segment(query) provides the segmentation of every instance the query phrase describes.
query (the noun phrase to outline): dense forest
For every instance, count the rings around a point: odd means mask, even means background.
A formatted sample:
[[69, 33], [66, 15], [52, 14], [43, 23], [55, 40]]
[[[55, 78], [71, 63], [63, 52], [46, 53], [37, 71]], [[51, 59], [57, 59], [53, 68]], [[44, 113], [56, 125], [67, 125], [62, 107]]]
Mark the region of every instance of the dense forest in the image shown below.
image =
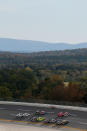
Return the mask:
[[18, 53], [4, 52], [0, 52], [0, 98], [7, 99], [19, 99], [26, 100], [31, 98], [34, 99], [54, 100], [59, 101], [63, 101], [78, 102], [87, 103], [87, 49], [78, 49], [76, 50], [54, 51], [43, 52], [35, 53]]

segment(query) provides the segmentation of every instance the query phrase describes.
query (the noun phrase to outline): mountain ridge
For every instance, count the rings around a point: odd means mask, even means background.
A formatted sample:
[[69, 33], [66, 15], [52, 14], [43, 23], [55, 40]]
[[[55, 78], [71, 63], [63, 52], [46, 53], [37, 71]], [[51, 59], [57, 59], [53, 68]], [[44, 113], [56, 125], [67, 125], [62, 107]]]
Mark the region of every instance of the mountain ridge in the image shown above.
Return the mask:
[[48, 51], [63, 50], [72, 49], [87, 48], [87, 42], [80, 43], [74, 44], [66, 43], [62, 42], [54, 43], [39, 41], [29, 40], [22, 40], [16, 39], [4, 38], [0, 38], [0, 51], [4, 51], [17, 52], [29, 52], [29, 53], [33, 52]]

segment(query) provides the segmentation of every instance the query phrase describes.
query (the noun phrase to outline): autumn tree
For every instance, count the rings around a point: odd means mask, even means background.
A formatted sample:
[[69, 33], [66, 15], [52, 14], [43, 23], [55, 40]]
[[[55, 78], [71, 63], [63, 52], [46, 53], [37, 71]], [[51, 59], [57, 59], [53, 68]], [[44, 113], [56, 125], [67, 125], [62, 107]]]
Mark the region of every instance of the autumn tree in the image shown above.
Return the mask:
[[[41, 98], [43, 97], [45, 99], [51, 99], [52, 92], [54, 91], [55, 93], [55, 89], [56, 90], [58, 86], [63, 86], [64, 85], [63, 82], [62, 78], [58, 75], [54, 75], [52, 76], [48, 78], [47, 78], [40, 83], [39, 85], [39, 89]], [[58, 94], [57, 93], [57, 95], [58, 95]]]
[[65, 88], [65, 96], [66, 94], [65, 98], [67, 101], [71, 101], [75, 102], [80, 101], [81, 102], [83, 97], [85, 93], [84, 89], [81, 89], [80, 87], [80, 83], [76, 83], [70, 82], [67, 88]]

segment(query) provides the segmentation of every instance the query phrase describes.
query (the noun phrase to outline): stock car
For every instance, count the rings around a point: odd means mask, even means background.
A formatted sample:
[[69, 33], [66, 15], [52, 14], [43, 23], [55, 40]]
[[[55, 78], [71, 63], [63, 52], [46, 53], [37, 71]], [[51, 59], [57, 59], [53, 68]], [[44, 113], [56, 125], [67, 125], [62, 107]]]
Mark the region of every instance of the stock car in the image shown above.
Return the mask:
[[30, 116], [30, 114], [28, 113], [18, 113], [16, 116], [16, 118], [22, 118]]
[[55, 119], [51, 119], [50, 122], [51, 123], [55, 124], [57, 120]]
[[45, 118], [43, 117], [38, 117], [37, 120], [39, 122], [41, 122], [45, 120]]
[[64, 112], [64, 116], [69, 116], [72, 115], [68, 112]]
[[45, 118], [44, 123], [48, 124], [46, 123], [51, 124], [53, 123], [54, 125], [56, 123], [56, 119], [52, 119], [54, 118], [50, 119], [46, 119]]
[[23, 117], [23, 113], [18, 113], [16, 116], [16, 118], [22, 118]]
[[45, 123], [47, 124], [50, 123], [50, 119], [45, 119], [44, 122]]
[[46, 111], [41, 111], [37, 110], [35, 113], [35, 115], [45, 115], [46, 113]]
[[45, 118], [43, 117], [35, 117], [31, 118], [31, 121], [34, 122], [41, 122], [45, 120]]
[[63, 125], [65, 125], [69, 123], [69, 121], [67, 120], [62, 120], [50, 119], [46, 119], [45, 118], [44, 123], [49, 124], [50, 124]]
[[28, 113], [23, 113], [23, 116], [26, 117], [30, 116], [30, 114]]
[[58, 120], [56, 123], [56, 125], [65, 125], [69, 123], [69, 121], [67, 120]]
[[31, 120], [33, 122], [37, 122], [37, 117], [32, 117]]
[[38, 109], [35, 113], [35, 115], [40, 115], [40, 111]]
[[68, 112], [59, 112], [57, 115], [58, 117], [69, 116], [71, 114]]
[[63, 117], [64, 115], [64, 113], [63, 112], [59, 112], [57, 115], [59, 116], [57, 117]]
[[46, 111], [41, 111], [41, 115], [45, 115], [46, 113]]

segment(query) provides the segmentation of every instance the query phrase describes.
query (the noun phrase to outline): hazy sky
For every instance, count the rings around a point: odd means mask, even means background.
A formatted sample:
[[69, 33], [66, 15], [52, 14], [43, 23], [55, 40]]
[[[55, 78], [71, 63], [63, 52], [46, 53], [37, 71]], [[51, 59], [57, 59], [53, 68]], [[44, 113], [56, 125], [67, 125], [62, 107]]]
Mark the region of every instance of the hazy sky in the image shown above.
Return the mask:
[[83, 42], [87, 42], [87, 0], [0, 0], [0, 37], [18, 38], [21, 39], [35, 40], [53, 42], [69, 42], [74, 43]]

